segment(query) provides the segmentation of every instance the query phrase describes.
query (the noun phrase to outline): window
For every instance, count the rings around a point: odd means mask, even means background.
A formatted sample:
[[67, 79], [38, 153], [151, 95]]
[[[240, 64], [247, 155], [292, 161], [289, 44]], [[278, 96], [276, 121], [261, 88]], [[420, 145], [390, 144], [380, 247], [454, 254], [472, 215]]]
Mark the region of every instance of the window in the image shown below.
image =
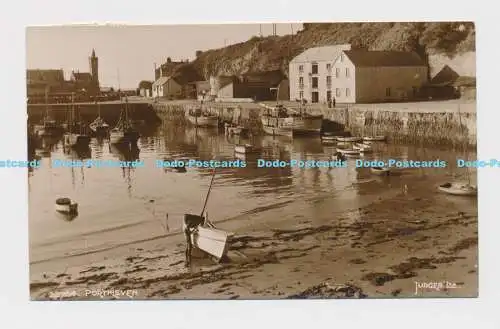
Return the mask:
[[335, 77], [338, 78], [339, 78], [340, 74], [340, 68], [336, 68], [336, 70]]
[[349, 68], [345, 68], [345, 74], [348, 79], [350, 75]]
[[316, 64], [312, 64], [312, 74], [318, 74], [318, 64], [314, 63]]
[[340, 97], [341, 96], [341, 92], [340, 88], [336, 88], [336, 97]]
[[311, 97], [312, 95], [311, 100], [311, 102], [314, 103], [318, 103], [319, 101], [319, 93], [317, 92], [312, 92]]
[[318, 88], [318, 77], [313, 77], [312, 80], [312, 88]]
[[327, 65], [326, 63], [326, 68], [328, 72], [331, 72], [331, 65], [329, 62]]
[[327, 100], [328, 102], [331, 101], [332, 97], [332, 93], [331, 90], [328, 90], [327, 93]]
[[301, 91], [299, 93], [299, 98], [301, 101], [304, 97], [304, 93], [305, 92]]
[[390, 88], [386, 88], [386, 97], [390, 97], [391, 96], [391, 92]]
[[304, 68], [303, 65], [299, 65], [299, 73], [303, 73]]
[[349, 97], [350, 95], [350, 89], [348, 88], [347, 87], [345, 93], [346, 91], [346, 95], [344, 96]]
[[299, 88], [301, 88], [301, 90], [304, 86], [304, 81], [303, 77], [299, 77]]
[[332, 81], [331, 78], [332, 78], [331, 76], [327, 76], [326, 78], [326, 82], [327, 88], [331, 88]]

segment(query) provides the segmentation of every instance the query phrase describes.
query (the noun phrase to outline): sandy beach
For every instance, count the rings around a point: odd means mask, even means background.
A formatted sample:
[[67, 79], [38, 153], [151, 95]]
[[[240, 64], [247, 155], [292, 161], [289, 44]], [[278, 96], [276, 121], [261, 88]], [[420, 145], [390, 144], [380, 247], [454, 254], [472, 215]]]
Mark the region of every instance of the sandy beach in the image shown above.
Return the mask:
[[[202, 255], [197, 255], [189, 269], [184, 266], [184, 242], [181, 234], [120, 247], [105, 252], [30, 264], [31, 279], [30, 290], [32, 300], [69, 299], [74, 300], [129, 299], [227, 299], [342, 298], [443, 297], [476, 297], [478, 293], [478, 262], [477, 201], [468, 198], [454, 197], [429, 191], [429, 187], [423, 184], [408, 191], [398, 190], [373, 199], [359, 207], [332, 214], [329, 220], [317, 221], [297, 214], [295, 223], [274, 220], [272, 226], [258, 220], [251, 220], [251, 214], [246, 222], [222, 222], [219, 227], [236, 233], [226, 261], [217, 264]], [[269, 211], [279, 214], [288, 210], [286, 204]]]

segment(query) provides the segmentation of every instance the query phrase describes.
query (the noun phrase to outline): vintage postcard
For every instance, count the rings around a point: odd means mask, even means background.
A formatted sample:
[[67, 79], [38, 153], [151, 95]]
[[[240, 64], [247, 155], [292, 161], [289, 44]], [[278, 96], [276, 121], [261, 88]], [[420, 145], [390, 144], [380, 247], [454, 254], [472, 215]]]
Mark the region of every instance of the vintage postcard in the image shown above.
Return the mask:
[[470, 22], [319, 23], [122, 26], [107, 25], [28, 27], [27, 32], [27, 129], [28, 161], [2, 163], [6, 166], [28, 166], [30, 294], [33, 300], [243, 299], [338, 298], [421, 298], [478, 296], [478, 232], [477, 167], [500, 167], [500, 161], [476, 159], [476, 69], [475, 24]]

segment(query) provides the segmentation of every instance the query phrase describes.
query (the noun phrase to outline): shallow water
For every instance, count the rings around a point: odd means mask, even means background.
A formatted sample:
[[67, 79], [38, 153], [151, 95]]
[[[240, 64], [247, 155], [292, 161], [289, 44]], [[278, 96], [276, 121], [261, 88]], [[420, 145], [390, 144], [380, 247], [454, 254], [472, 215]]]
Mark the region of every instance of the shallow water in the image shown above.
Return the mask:
[[[97, 251], [177, 232], [184, 213], [200, 214], [211, 178], [212, 170], [188, 168], [186, 174], [155, 167], [155, 160], [179, 158], [209, 160], [214, 158], [234, 161], [234, 143], [250, 142], [263, 147], [257, 158], [269, 159], [330, 160], [336, 146], [323, 146], [318, 137], [290, 139], [261, 136], [250, 139], [229, 138], [213, 129], [195, 129], [165, 125], [145, 135], [138, 141], [139, 153], [135, 155], [109, 146], [107, 141], [91, 140], [91, 154], [65, 154], [61, 142], [52, 141], [52, 151], [41, 158], [42, 166], [29, 173], [29, 210], [30, 262], [35, 263], [60, 257]], [[435, 185], [449, 179], [451, 175], [464, 175], [466, 170], [456, 168], [456, 159], [467, 157], [462, 153], [411, 146], [375, 144], [375, 152], [364, 158], [371, 159], [445, 160], [449, 165], [445, 168], [409, 169], [400, 171], [397, 176], [385, 178], [371, 175], [368, 168], [355, 168], [353, 159], [348, 160], [348, 168], [256, 168], [255, 159], [249, 158], [247, 167], [218, 169], [207, 207], [209, 219], [216, 222], [252, 217], [264, 222], [283, 221], [297, 222], [297, 218], [305, 218], [318, 223], [335, 213], [359, 208], [365, 202], [385, 195], [389, 192], [402, 191], [404, 186], [419, 193], [435, 193]], [[51, 164], [53, 159], [77, 159], [83, 157], [97, 159], [144, 160], [144, 168], [54, 168]], [[69, 218], [54, 212], [54, 200], [61, 196], [73, 198], [80, 205], [77, 218]], [[476, 182], [475, 172], [471, 173], [472, 184]], [[350, 213], [356, 221], [356, 212]], [[474, 158], [475, 154], [468, 154], [468, 158]]]

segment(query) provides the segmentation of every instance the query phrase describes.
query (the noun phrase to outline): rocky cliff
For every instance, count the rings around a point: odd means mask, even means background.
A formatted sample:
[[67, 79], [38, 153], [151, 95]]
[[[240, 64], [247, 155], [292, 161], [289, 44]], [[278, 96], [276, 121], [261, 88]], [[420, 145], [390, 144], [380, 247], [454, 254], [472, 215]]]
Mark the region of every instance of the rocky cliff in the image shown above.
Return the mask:
[[197, 58], [192, 62], [180, 64], [175, 71], [175, 75], [190, 81], [206, 79], [210, 76], [229, 75], [237, 75], [247, 73], [280, 70], [286, 75], [289, 61], [307, 48], [345, 43], [350, 43], [353, 48], [362, 48], [372, 50], [394, 50], [415, 51], [424, 58], [437, 55], [453, 58], [457, 55], [468, 52], [475, 51], [475, 28], [473, 23], [467, 22], [459, 22], [445, 23], [434, 22], [430, 23], [304, 23], [304, 29], [293, 35], [266, 37], [253, 37], [248, 41], [222, 48], [196, 52]]

